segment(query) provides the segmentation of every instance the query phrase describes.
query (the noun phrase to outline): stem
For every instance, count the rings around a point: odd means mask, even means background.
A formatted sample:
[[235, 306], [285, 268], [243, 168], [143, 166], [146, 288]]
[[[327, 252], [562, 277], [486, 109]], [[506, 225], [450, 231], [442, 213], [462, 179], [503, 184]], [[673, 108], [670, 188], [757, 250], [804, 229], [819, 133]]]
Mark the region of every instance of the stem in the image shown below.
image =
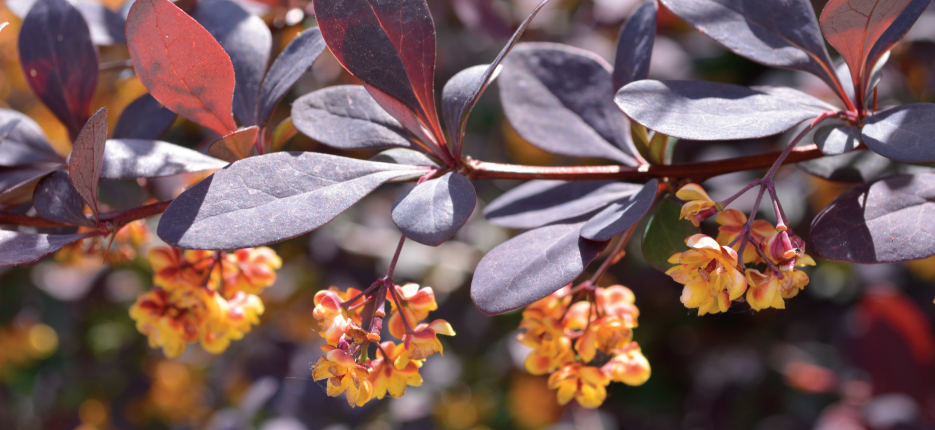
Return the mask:
[[401, 250], [406, 239], [404, 233], [401, 237], [393, 257], [387, 270], [384, 280], [389, 280], [392, 284], [392, 278]]
[[742, 240], [739, 248], [737, 252], [740, 260], [738, 264], [743, 265], [743, 257], [748, 238], [760, 204], [765, 191], [765, 187], [761, 186], [754, 204], [751, 211], [750, 216], [740, 235], [731, 242], [728, 246], [733, 246], [742, 236]]
[[396, 305], [397, 310], [402, 320], [405, 327], [406, 333], [410, 335], [414, 333], [414, 331], [405, 314], [402, 310], [403, 309], [399, 298], [395, 290], [395, 285], [389, 289], [393, 300]]
[[341, 306], [347, 309], [352, 304], [363, 296], [367, 294], [375, 288], [380, 285], [381, 285], [381, 281], [377, 280], [379, 281], [375, 282], [369, 287], [363, 291], [352, 298], [342, 303]]
[[587, 283], [595, 287], [597, 283], [609, 267], [613, 264], [614, 258], [626, 246], [635, 230], [635, 226], [632, 226], [624, 232], [623, 235], [611, 252]]
[[767, 182], [766, 186], [771, 198], [773, 204], [773, 208], [777, 219], [777, 225], [776, 227], [779, 232], [784, 231], [788, 229], [787, 225], [789, 222], [781, 206], [781, 204], [776, 193], [774, 185], [772, 182]]
[[734, 195], [728, 198], [723, 201], [718, 203], [722, 208], [726, 208], [728, 205], [748, 191], [755, 186], [761, 184], [762, 179], [756, 179], [750, 183], [741, 190]]
[[115, 211], [103, 213], [100, 216], [101, 221], [117, 221], [125, 223], [142, 219], [162, 213], [168, 207], [172, 200], [169, 200], [120, 211]]
[[73, 227], [73, 226], [66, 224], [48, 220], [38, 217], [6, 213], [0, 212], [0, 224], [11, 225], [15, 225], [45, 228], [56, 228]]
[[823, 112], [817, 117], [791, 141], [784, 151], [779, 155], [762, 180], [771, 181], [784, 161], [790, 154], [795, 146], [810, 132], [826, 119], [841, 116], [836, 112]]

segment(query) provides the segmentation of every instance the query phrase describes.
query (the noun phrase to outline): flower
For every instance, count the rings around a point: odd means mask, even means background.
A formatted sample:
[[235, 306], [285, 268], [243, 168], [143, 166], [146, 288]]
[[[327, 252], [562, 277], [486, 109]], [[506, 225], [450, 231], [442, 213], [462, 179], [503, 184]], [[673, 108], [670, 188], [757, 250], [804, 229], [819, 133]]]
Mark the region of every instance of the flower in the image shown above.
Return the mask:
[[222, 269], [225, 278], [224, 283], [225, 295], [232, 295], [240, 291], [250, 294], [259, 294], [264, 289], [272, 285], [276, 279], [276, 271], [282, 267], [282, 260], [273, 250], [267, 247], [239, 249], [226, 255]]
[[405, 349], [403, 344], [396, 345], [392, 340], [381, 343], [377, 351], [377, 358], [371, 361], [370, 380], [373, 386], [375, 398], [383, 399], [388, 392], [391, 397], [398, 398], [403, 396], [408, 386], [421, 386], [423, 377], [418, 373], [419, 369], [418, 361], [411, 361], [401, 369], [397, 369], [393, 363]]
[[610, 315], [627, 316], [635, 321], [639, 316], [639, 310], [635, 305], [635, 296], [630, 289], [622, 285], [615, 285], [605, 288], [598, 288], [596, 291], [597, 303], [605, 315]]
[[[757, 311], [768, 308], [785, 309], [785, 300], [793, 297], [809, 283], [809, 277], [804, 272], [796, 269], [791, 272], [777, 272], [768, 268], [765, 274], [755, 269], [748, 269], [746, 276], [750, 287], [746, 295], [747, 301], [752, 308]], [[811, 257], [805, 256], [797, 261], [800, 266], [815, 264]]]
[[684, 286], [680, 300], [688, 308], [697, 308], [701, 314], [724, 312], [730, 307], [730, 302], [742, 296], [748, 286], [744, 276], [737, 268], [737, 253], [731, 248], [719, 245], [714, 239], [702, 234], [696, 234], [686, 239], [686, 243], [692, 250], [674, 254], [668, 261], [676, 265], [665, 273]]
[[455, 332], [449, 323], [443, 319], [438, 319], [429, 324], [423, 323], [414, 328], [414, 333], [410, 335], [404, 335], [404, 349], [395, 360], [394, 363], [397, 369], [404, 369], [411, 360], [424, 360], [429, 356], [437, 352], [443, 355], [443, 348], [441, 343], [437, 338], [438, 334], [450, 336], [454, 336]]
[[[526, 330], [516, 338], [523, 344], [534, 349], [525, 360], [524, 366], [531, 374], [540, 375], [548, 373], [574, 360], [575, 356], [570, 338], [565, 335], [565, 327], [560, 320], [549, 315], [540, 307], [526, 308], [523, 314], [523, 319], [518, 328]], [[549, 297], [541, 300], [550, 300]]]
[[209, 271], [213, 265], [215, 253], [211, 251], [195, 251], [189, 250], [182, 252], [176, 248], [164, 247], [156, 247], [149, 252], [149, 260], [154, 272], [153, 284], [168, 290], [174, 290], [190, 288], [195, 288], [206, 285], [218, 279], [208, 279]]
[[608, 353], [625, 346], [632, 340], [632, 328], [634, 328], [636, 323], [632, 318], [626, 318], [614, 315], [602, 317], [592, 322], [587, 330], [578, 339], [575, 345], [576, 349], [584, 362], [590, 362], [595, 356], [597, 350]]
[[130, 317], [135, 320], [138, 331], [147, 336], [150, 347], [156, 348], [161, 347], [165, 355], [170, 358], [177, 358], [185, 351], [187, 343], [197, 340], [199, 335], [199, 328], [209, 309], [195, 301], [184, 302], [176, 299], [163, 289], [158, 287], [139, 296], [136, 302], [130, 309]]
[[686, 202], [682, 207], [680, 215], [680, 219], [689, 219], [695, 227], [700, 226], [700, 222], [721, 210], [720, 205], [711, 199], [701, 186], [697, 184], [691, 183], [684, 186], [676, 193], [676, 197]]
[[320, 329], [320, 334], [329, 345], [336, 346], [341, 337], [344, 335], [349, 319], [346, 310], [340, 305], [343, 301], [337, 293], [330, 290], [317, 292], [314, 299], [316, 305], [312, 313], [313, 317], [318, 321]]
[[400, 301], [402, 306], [401, 312], [397, 307], [395, 301], [391, 300], [391, 314], [388, 324], [388, 328], [391, 335], [397, 338], [402, 339], [406, 332], [405, 324], [402, 318], [405, 317], [409, 324], [414, 325], [428, 317], [430, 311], [437, 310], [437, 305], [434, 293], [431, 287], [427, 287], [420, 289], [418, 284], [410, 283], [403, 286], [393, 286]]
[[[734, 209], [726, 209], [717, 217], [716, 222], [720, 225], [719, 229], [719, 233], [716, 240], [720, 245], [728, 246], [740, 235], [748, 220], [747, 216], [738, 210]], [[756, 246], [776, 230], [768, 221], [758, 219], [753, 221], [750, 233], [754, 241], [751, 246], [744, 247], [743, 262], [748, 263], [760, 261], [760, 257], [753, 246]], [[741, 240], [736, 242], [732, 247], [735, 251], [739, 250]]]
[[247, 294], [243, 292], [237, 292], [237, 294], [229, 300], [218, 299], [218, 307], [219, 311], [214, 317], [207, 320], [201, 330], [200, 342], [203, 348], [209, 352], [216, 354], [224, 352], [229, 346], [231, 341], [240, 339], [251, 330], [253, 325], [259, 325], [259, 317], [264, 311], [264, 305], [258, 296]]
[[566, 365], [549, 377], [548, 383], [549, 389], [557, 389], [558, 403], [564, 405], [575, 399], [582, 407], [594, 409], [601, 405], [606, 398], [606, 387], [612, 379], [597, 367], [587, 366], [577, 363], [571, 363]]
[[616, 355], [607, 363], [601, 368], [605, 373], [611, 377], [613, 381], [620, 382], [633, 386], [638, 386], [643, 384], [649, 379], [651, 372], [650, 366], [648, 361], [642, 353], [639, 345], [635, 342], [631, 342], [626, 346], [616, 351]]
[[328, 396], [335, 397], [345, 392], [348, 403], [351, 407], [363, 405], [373, 397], [374, 391], [367, 368], [358, 364], [350, 354], [340, 349], [334, 349], [324, 355], [311, 367], [313, 380], [327, 379], [327, 387], [326, 391]]

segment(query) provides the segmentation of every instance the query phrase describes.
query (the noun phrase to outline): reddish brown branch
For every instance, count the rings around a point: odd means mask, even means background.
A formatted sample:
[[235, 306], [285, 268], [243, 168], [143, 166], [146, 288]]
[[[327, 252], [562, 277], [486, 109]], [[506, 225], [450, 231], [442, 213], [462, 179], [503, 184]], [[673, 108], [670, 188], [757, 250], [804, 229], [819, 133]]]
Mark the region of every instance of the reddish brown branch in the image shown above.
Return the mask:
[[27, 226], [41, 228], [52, 228], [73, 227], [69, 225], [48, 220], [44, 218], [15, 214], [5, 213], [0, 213], [0, 224], [9, 225], [14, 225]]
[[168, 207], [172, 200], [168, 200], [125, 210], [102, 213], [100, 216], [101, 221], [110, 221], [122, 223], [126, 223], [137, 220], [143, 219], [160, 214]]

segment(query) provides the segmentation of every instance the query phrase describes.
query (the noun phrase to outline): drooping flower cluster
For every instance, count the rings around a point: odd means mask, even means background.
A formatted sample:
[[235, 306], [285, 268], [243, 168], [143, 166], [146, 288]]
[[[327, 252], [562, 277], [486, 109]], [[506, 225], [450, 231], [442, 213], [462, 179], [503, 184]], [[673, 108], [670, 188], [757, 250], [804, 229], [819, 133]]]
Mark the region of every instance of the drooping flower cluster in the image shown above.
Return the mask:
[[151, 347], [161, 347], [168, 358], [176, 358], [184, 352], [188, 344], [198, 341], [206, 351], [217, 354], [225, 351], [233, 340], [239, 340], [259, 322], [259, 317], [264, 311], [263, 301], [256, 295], [276, 281], [275, 271], [281, 267], [282, 261], [273, 250], [264, 247], [241, 249], [231, 253], [191, 250], [186, 251], [165, 247], [157, 247], [150, 251], [149, 259], [154, 271], [154, 289], [140, 295], [130, 311], [138, 330], [147, 336]]
[[[419, 386], [423, 382], [419, 371], [426, 358], [437, 352], [444, 353], [437, 335], [454, 336], [455, 332], [447, 321], [439, 319], [428, 323], [420, 322], [428, 317], [429, 312], [438, 309], [434, 294], [430, 287], [420, 288], [417, 284], [395, 285], [373, 285], [368, 292], [379, 286], [377, 290], [368, 296], [360, 291], [352, 288], [342, 293], [334, 287], [316, 294], [313, 315], [319, 323], [319, 334], [328, 343], [321, 348], [326, 352], [311, 366], [313, 380], [327, 380], [327, 394], [332, 397], [345, 393], [349, 406], [361, 406], [373, 398], [383, 399], [387, 394], [395, 398], [403, 396], [408, 386]], [[388, 332], [402, 342], [381, 341], [380, 332], [382, 328], [384, 301], [391, 301], [391, 310]], [[363, 329], [362, 309], [369, 301], [375, 301], [369, 330]], [[372, 342], [377, 346], [374, 358], [370, 359], [369, 346]]]
[[548, 383], [550, 388], [557, 389], [559, 403], [564, 405], [574, 399], [585, 408], [597, 408], [606, 398], [606, 387], [613, 381], [635, 386], [645, 383], [650, 376], [650, 367], [638, 344], [632, 341], [633, 330], [637, 325], [639, 311], [635, 305], [633, 292], [620, 284], [606, 288], [584, 288], [585, 300], [573, 302], [573, 291], [567, 286], [528, 306], [524, 311], [520, 329], [526, 330], [518, 336], [519, 342], [533, 349], [524, 362], [527, 371], [535, 375], [551, 374]]
[[[675, 265], [665, 273], [684, 286], [680, 300], [687, 308], [698, 309], [699, 315], [726, 312], [732, 302], [746, 300], [752, 309], [785, 308], [785, 300], [796, 296], [809, 282], [808, 275], [796, 267], [815, 265], [815, 261], [804, 252], [805, 244], [801, 238], [789, 231], [783, 223], [776, 227], [764, 220], [755, 220], [750, 224], [746, 215], [735, 209], [725, 209], [718, 215], [719, 233], [716, 239], [703, 234], [695, 234], [685, 240], [690, 250], [672, 255], [668, 262]], [[678, 192], [677, 196], [688, 201], [683, 205], [681, 218], [689, 220], [696, 225], [720, 210], [720, 205], [716, 203], [696, 184], [688, 184]], [[742, 257], [737, 255], [741, 246], [745, 246]], [[776, 214], [780, 219], [784, 216], [780, 212]], [[754, 264], [751, 269], [746, 264]]]

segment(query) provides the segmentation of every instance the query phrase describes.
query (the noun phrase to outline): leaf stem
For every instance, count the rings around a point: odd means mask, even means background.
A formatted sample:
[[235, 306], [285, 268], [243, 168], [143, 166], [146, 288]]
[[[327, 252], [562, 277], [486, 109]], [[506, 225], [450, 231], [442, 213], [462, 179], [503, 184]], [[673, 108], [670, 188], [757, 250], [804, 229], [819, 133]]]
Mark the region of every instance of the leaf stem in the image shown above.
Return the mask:
[[615, 256], [619, 254], [627, 244], [632, 236], [632, 235], [635, 230], [635, 226], [630, 226], [622, 235], [620, 239], [609, 255], [603, 262], [602, 264], [587, 282], [592, 286], [596, 286], [598, 282], [603, 275], [615, 261]]

